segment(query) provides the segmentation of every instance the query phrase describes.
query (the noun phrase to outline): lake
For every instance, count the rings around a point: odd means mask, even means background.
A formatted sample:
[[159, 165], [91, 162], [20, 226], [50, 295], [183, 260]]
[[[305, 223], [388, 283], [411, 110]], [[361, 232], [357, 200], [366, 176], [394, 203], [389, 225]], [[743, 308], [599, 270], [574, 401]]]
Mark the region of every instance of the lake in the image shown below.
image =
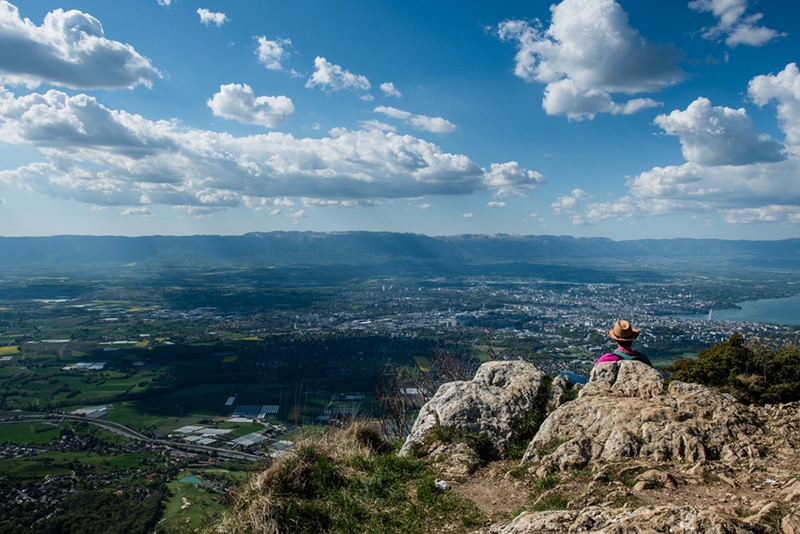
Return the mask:
[[[763, 299], [738, 303], [739, 309], [729, 309], [713, 310], [710, 320], [721, 321], [759, 322], [786, 325], [800, 325], [800, 295], [792, 297], [769, 299]], [[707, 315], [695, 315], [691, 316], [682, 316], [682, 318], [695, 320], [710, 319]]]

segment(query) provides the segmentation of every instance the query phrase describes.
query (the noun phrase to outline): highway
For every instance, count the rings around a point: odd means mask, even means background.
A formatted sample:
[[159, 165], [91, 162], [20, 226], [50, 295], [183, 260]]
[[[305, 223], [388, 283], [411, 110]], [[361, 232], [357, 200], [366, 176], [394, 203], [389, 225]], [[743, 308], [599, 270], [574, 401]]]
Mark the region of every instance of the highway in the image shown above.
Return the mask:
[[240, 451], [234, 451], [221, 448], [189, 443], [153, 438], [149, 437], [119, 423], [94, 419], [83, 416], [64, 414], [55, 414], [51, 413], [39, 415], [17, 415], [10, 418], [0, 419], [0, 424], [9, 424], [25, 422], [46, 422], [58, 424], [64, 421], [75, 421], [92, 424], [127, 438], [177, 449], [214, 454], [223, 457], [241, 460], [256, 461], [260, 456]]

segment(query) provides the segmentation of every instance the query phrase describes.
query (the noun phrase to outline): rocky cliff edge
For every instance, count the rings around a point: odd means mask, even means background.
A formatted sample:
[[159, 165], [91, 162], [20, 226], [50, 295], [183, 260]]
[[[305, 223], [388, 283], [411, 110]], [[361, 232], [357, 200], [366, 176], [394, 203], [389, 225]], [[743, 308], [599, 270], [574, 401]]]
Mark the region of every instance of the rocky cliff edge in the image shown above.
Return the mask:
[[[516, 361], [484, 363], [472, 381], [445, 383], [422, 410], [400, 454], [430, 457], [454, 490], [470, 497], [497, 521], [480, 531], [486, 533], [572, 532], [766, 532], [800, 533], [800, 406], [796, 403], [763, 407], [742, 405], [732, 397], [700, 385], [668, 380], [661, 372], [638, 362], [618, 362], [599, 365], [574, 399], [563, 402], [575, 394], [562, 378], [552, 380], [530, 363]], [[493, 509], [490, 502], [513, 501], [525, 510], [508, 521], [510, 510]], [[513, 460], [521, 438], [526, 441], [519, 450], [520, 460]]]

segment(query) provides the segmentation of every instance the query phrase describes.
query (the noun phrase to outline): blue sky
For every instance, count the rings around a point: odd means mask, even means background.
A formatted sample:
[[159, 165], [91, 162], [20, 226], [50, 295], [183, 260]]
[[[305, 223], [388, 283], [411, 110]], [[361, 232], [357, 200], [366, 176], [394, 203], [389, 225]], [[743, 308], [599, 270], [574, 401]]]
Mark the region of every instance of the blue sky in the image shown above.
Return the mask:
[[614, 239], [688, 237], [771, 239], [800, 237], [800, 4], [792, 0], [597, 0], [531, 1], [247, 0], [227, 1], [153, 0], [0, 2], [0, 235], [115, 234], [234, 234], [271, 230], [394, 231], [442, 235], [469, 233], [547, 234], [610, 237]]

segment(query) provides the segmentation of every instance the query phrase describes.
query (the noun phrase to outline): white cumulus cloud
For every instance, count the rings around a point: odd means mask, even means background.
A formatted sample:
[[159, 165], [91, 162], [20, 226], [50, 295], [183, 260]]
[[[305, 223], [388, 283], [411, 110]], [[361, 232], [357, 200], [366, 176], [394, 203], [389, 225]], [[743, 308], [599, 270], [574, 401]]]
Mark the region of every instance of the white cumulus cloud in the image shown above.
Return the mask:
[[713, 106], [710, 100], [700, 97], [690, 104], [686, 110], [674, 110], [669, 114], [659, 115], [653, 121], [668, 134], [679, 136], [683, 155], [687, 161], [706, 166], [721, 165], [746, 165], [759, 162], [771, 162], [783, 160], [782, 145], [767, 135], [758, 131], [744, 108], [735, 109], [719, 106]]
[[200, 8], [196, 10], [201, 23], [207, 26], [213, 25], [217, 27], [221, 26], [230, 20], [225, 13], [219, 12], [213, 12], [205, 8]]
[[456, 126], [444, 118], [413, 114], [407, 111], [388, 106], [377, 106], [373, 111], [395, 119], [402, 120], [410, 124], [415, 128], [419, 130], [423, 130], [434, 133], [452, 133], [456, 128]]
[[748, 91], [750, 98], [761, 107], [773, 102], [777, 105], [777, 116], [782, 129], [786, 136], [787, 149], [794, 154], [800, 156], [800, 71], [796, 63], [790, 63], [784, 69], [776, 75], [771, 74], [758, 76], [752, 79], [749, 84]]
[[401, 98], [402, 96], [401, 92], [395, 87], [393, 83], [389, 82], [385, 82], [380, 85], [380, 88], [384, 95], [388, 97], [392, 97]]
[[291, 99], [285, 96], [256, 96], [250, 86], [246, 84], [227, 84], [220, 86], [219, 92], [214, 95], [207, 103], [215, 116], [238, 121], [243, 123], [263, 126], [268, 128], [272, 128], [284, 122], [295, 110]]
[[588, 198], [588, 194], [581, 189], [574, 189], [567, 195], [560, 196], [551, 204], [551, 208], [555, 214], [571, 214], [578, 208], [581, 200]]
[[[0, 186], [21, 188], [96, 205], [140, 206], [144, 204], [183, 206], [190, 215], [205, 216], [216, 210], [243, 205], [267, 207], [258, 198], [305, 198], [337, 201], [338, 205], [363, 205], [381, 198], [409, 198], [433, 195], [461, 195], [481, 192], [527, 190], [538, 182], [538, 173], [521, 168], [514, 162], [492, 165], [488, 172], [465, 155], [445, 152], [439, 146], [419, 138], [375, 129], [355, 130], [337, 129], [320, 138], [301, 138], [278, 132], [237, 137], [230, 134], [187, 128], [174, 121], [151, 121], [139, 115], [107, 108], [87, 94], [69, 95], [56, 90], [19, 96], [0, 88], [0, 136], [6, 143], [32, 146], [40, 151], [41, 160], [19, 167], [0, 171]], [[232, 86], [232, 92], [237, 98], [248, 94], [243, 86]], [[246, 106], [235, 113], [249, 113], [253, 110]]]
[[723, 37], [726, 44], [731, 47], [741, 45], [761, 46], [785, 34], [758, 24], [764, 16], [760, 13], [747, 14], [749, 4], [749, 0], [692, 0], [688, 5], [693, 10], [712, 13], [717, 20], [717, 24], [704, 30], [703, 36], [708, 39], [715, 40]]
[[533, 170], [525, 169], [516, 161], [501, 163], [492, 163], [489, 170], [485, 172], [484, 179], [485, 183], [490, 187], [496, 189], [497, 196], [505, 196], [514, 194], [518, 194], [525, 190], [530, 190], [544, 183], [544, 178], [542, 174]]
[[351, 73], [340, 66], [330, 63], [323, 57], [317, 56], [314, 63], [315, 67], [314, 71], [306, 83], [306, 87], [310, 88], [317, 87], [338, 91], [343, 89], [357, 91], [368, 91], [371, 87], [369, 80], [364, 76]]
[[290, 39], [277, 38], [272, 40], [260, 35], [257, 39], [258, 43], [256, 54], [260, 63], [269, 70], [282, 71], [288, 71], [294, 76], [299, 76], [299, 73], [286, 67], [285, 64], [289, 57], [289, 49], [292, 44]]
[[37, 26], [28, 19], [22, 19], [16, 6], [3, 0], [0, 4], [0, 49], [14, 53], [0, 53], [0, 82], [15, 85], [22, 84], [34, 87], [44, 83], [79, 89], [96, 88], [134, 87], [141, 84], [150, 87], [154, 78], [159, 78], [160, 74], [147, 58], [141, 55], [130, 45], [106, 38], [102, 24], [98, 19], [81, 11], [56, 9], [46, 15], [41, 26]]
[[514, 43], [518, 51], [515, 57], [515, 74], [526, 81], [546, 84], [543, 106], [548, 114], [566, 115], [571, 119], [592, 119], [596, 113], [630, 114], [659, 104], [655, 101], [641, 98], [616, 103], [612, 95], [616, 93], [629, 94], [657, 91], [679, 82], [684, 76], [678, 65], [682, 55], [674, 46], [647, 41], [628, 22], [628, 15], [615, 0], [564, 0], [559, 4], [551, 6], [551, 25], [545, 30], [540, 21], [508, 20], [498, 25], [496, 34], [503, 40]]
[[627, 179], [628, 193], [615, 201], [585, 205], [585, 221], [594, 222], [606, 219], [627, 218], [678, 213], [705, 214], [714, 210], [729, 224], [777, 223], [800, 224], [800, 142], [800, 71], [795, 63], [790, 63], [780, 73], [756, 76], [749, 82], [748, 93], [750, 100], [760, 106], [776, 105], [777, 122], [785, 135], [783, 144], [759, 131], [745, 110], [716, 106], [706, 98], [698, 98], [684, 110], [677, 110], [657, 117], [655, 123], [668, 134], [679, 138], [686, 163], [654, 167]]
[[597, 113], [607, 113], [615, 115], [628, 115], [636, 113], [644, 109], [661, 106], [660, 102], [647, 98], [640, 98], [632, 99], [622, 104], [614, 102], [608, 92], [598, 89], [590, 89], [586, 90], [578, 88], [572, 80], [566, 79], [546, 85], [543, 101], [543, 109], [550, 115], [565, 115], [571, 120], [593, 119]]

